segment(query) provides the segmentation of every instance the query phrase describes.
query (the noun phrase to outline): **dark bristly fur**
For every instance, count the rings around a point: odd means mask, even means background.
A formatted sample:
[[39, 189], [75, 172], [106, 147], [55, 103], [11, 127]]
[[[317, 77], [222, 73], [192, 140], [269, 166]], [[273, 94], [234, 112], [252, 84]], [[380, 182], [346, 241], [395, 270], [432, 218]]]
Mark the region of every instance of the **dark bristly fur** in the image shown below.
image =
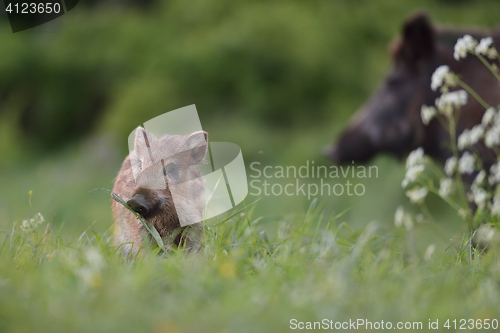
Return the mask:
[[[394, 61], [391, 69], [379, 88], [364, 106], [356, 113], [340, 136], [335, 147], [326, 154], [335, 163], [366, 162], [379, 153], [391, 153], [401, 158], [410, 151], [422, 146], [427, 154], [443, 161], [452, 154], [449, 149], [449, 135], [436, 118], [427, 126], [423, 124], [420, 115], [421, 105], [433, 105], [440, 93], [430, 90], [431, 77], [435, 69], [441, 65], [446, 65], [483, 98], [489, 105], [496, 106], [500, 103], [500, 85], [490, 71], [473, 54], [459, 61], [453, 59], [454, 43], [465, 34], [470, 34], [477, 40], [491, 35], [495, 42], [496, 48], [500, 50], [500, 30], [486, 31], [475, 31], [471, 29], [455, 29], [435, 27], [430, 23], [426, 14], [418, 13], [407, 20], [402, 29], [402, 37], [392, 44], [391, 53]], [[457, 134], [479, 123], [485, 110], [470, 94], [468, 102], [461, 110], [457, 128]], [[486, 164], [490, 164], [494, 157], [485, 147], [477, 145]]]

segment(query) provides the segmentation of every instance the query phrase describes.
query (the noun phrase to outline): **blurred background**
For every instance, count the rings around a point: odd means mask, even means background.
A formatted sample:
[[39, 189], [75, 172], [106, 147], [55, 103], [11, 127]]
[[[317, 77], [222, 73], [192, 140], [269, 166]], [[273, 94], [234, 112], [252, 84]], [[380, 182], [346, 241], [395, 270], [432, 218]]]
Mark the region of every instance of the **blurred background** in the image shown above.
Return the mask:
[[[0, 15], [0, 230], [9, 229], [12, 224], [40, 212], [57, 227], [64, 224], [63, 232], [78, 235], [88, 228], [101, 232], [112, 225], [109, 195], [106, 191], [90, 191], [97, 188], [112, 188], [114, 179], [127, 153], [127, 137], [134, 128], [153, 117], [187, 105], [196, 104], [201, 121], [211, 140], [232, 142], [241, 146], [246, 165], [258, 161], [262, 165], [302, 166], [309, 160], [318, 165], [330, 165], [321, 155], [322, 149], [333, 142], [348, 119], [367, 99], [390, 65], [388, 45], [397, 36], [406, 17], [416, 10], [427, 10], [433, 22], [449, 25], [491, 28], [499, 23], [500, 2], [496, 0], [446, 0], [312, 1], [156, 0], [100, 1], [82, 0], [71, 12], [43, 26], [13, 34], [4, 11]], [[378, 166], [379, 177], [361, 181], [367, 190], [363, 196], [323, 196], [318, 198], [327, 219], [332, 212], [338, 213], [350, 209], [341, 218], [355, 229], [374, 220], [391, 227], [396, 206], [409, 205], [400, 184], [405, 172], [402, 162], [390, 156], [379, 156], [369, 164]], [[305, 212], [311, 200], [304, 196], [282, 196], [266, 196], [257, 204], [256, 213], [271, 230], [278, 220]], [[437, 221], [425, 231], [430, 238], [442, 239], [444, 247], [452, 232], [461, 233], [461, 225], [455, 215], [445, 209], [433, 195], [426, 200]], [[271, 179], [270, 183], [291, 181]], [[258, 197], [248, 196], [249, 203]]]

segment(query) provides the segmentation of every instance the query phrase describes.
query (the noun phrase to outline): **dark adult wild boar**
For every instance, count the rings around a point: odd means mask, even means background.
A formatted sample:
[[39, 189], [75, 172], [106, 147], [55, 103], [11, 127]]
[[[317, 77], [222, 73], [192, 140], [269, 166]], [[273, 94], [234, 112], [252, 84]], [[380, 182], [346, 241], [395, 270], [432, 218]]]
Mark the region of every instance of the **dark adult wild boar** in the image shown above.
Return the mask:
[[[366, 162], [378, 153], [390, 153], [402, 157], [410, 151], [422, 146], [427, 154], [443, 160], [452, 154], [448, 149], [449, 135], [436, 119], [432, 120], [428, 126], [424, 126], [420, 114], [422, 104], [433, 105], [440, 92], [431, 91], [431, 77], [435, 69], [441, 65], [448, 65], [452, 71], [456, 73], [490, 105], [495, 106], [500, 103], [500, 85], [490, 71], [474, 56], [470, 55], [465, 59], [457, 61], [453, 57], [455, 41], [467, 33], [478, 39], [489, 36], [493, 37], [496, 48], [500, 50], [500, 28], [493, 31], [478, 31], [441, 28], [431, 25], [426, 15], [419, 13], [409, 18], [404, 25], [401, 38], [394, 42], [391, 49], [393, 60], [392, 68], [371, 98], [356, 113], [338, 140], [337, 145], [326, 154], [335, 163]], [[461, 108], [461, 115], [457, 125], [457, 133], [480, 123], [485, 109], [469, 94], [468, 104]]]

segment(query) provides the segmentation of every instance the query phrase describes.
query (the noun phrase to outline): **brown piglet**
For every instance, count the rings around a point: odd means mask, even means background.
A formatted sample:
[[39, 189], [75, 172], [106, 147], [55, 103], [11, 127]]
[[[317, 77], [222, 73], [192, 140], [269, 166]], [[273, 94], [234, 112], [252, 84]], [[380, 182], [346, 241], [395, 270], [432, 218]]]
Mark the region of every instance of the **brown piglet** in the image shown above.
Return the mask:
[[[187, 136], [173, 135], [166, 135], [160, 138], [155, 138], [142, 127], [138, 127], [135, 132], [134, 150], [126, 158], [114, 183], [113, 192], [125, 201], [143, 220], [156, 229], [167, 247], [175, 246], [185, 248], [189, 251], [195, 251], [200, 250], [203, 232], [202, 220], [205, 204], [204, 195], [205, 191], [204, 186], [205, 182], [197, 166], [204, 162], [208, 145], [208, 134], [203, 131], [195, 132]], [[152, 241], [153, 239], [141, 222], [133, 213], [117, 201], [113, 200], [111, 204], [115, 228], [114, 233], [115, 245], [119, 247], [124, 257], [135, 256], [143, 244], [144, 240]]]

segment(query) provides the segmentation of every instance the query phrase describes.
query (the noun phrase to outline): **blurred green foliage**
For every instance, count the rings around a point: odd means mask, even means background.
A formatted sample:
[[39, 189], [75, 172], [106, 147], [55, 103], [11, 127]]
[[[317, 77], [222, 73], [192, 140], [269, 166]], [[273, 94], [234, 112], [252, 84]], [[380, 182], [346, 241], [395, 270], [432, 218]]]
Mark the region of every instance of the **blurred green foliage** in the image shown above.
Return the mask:
[[[396, 36], [403, 20], [413, 9], [426, 8], [437, 21], [490, 26], [497, 21], [495, 1], [471, 2], [456, 4], [414, 1], [401, 3], [390, 0], [349, 2], [345, 1], [196, 1], [156, 1], [144, 11], [136, 7], [114, 6], [112, 2], [91, 6], [81, 5], [52, 25], [55, 32], [30, 31], [14, 34], [8, 34], [9, 27], [4, 22], [0, 52], [0, 120], [15, 128], [14, 134], [36, 148], [57, 148], [92, 131], [113, 132], [123, 137], [140, 123], [162, 113], [190, 104], [196, 104], [199, 110], [211, 115], [232, 115], [274, 127], [313, 127], [324, 121], [343, 121], [371, 91], [389, 61], [384, 48]], [[2, 144], [0, 153], [9, 155], [9, 149]]]

